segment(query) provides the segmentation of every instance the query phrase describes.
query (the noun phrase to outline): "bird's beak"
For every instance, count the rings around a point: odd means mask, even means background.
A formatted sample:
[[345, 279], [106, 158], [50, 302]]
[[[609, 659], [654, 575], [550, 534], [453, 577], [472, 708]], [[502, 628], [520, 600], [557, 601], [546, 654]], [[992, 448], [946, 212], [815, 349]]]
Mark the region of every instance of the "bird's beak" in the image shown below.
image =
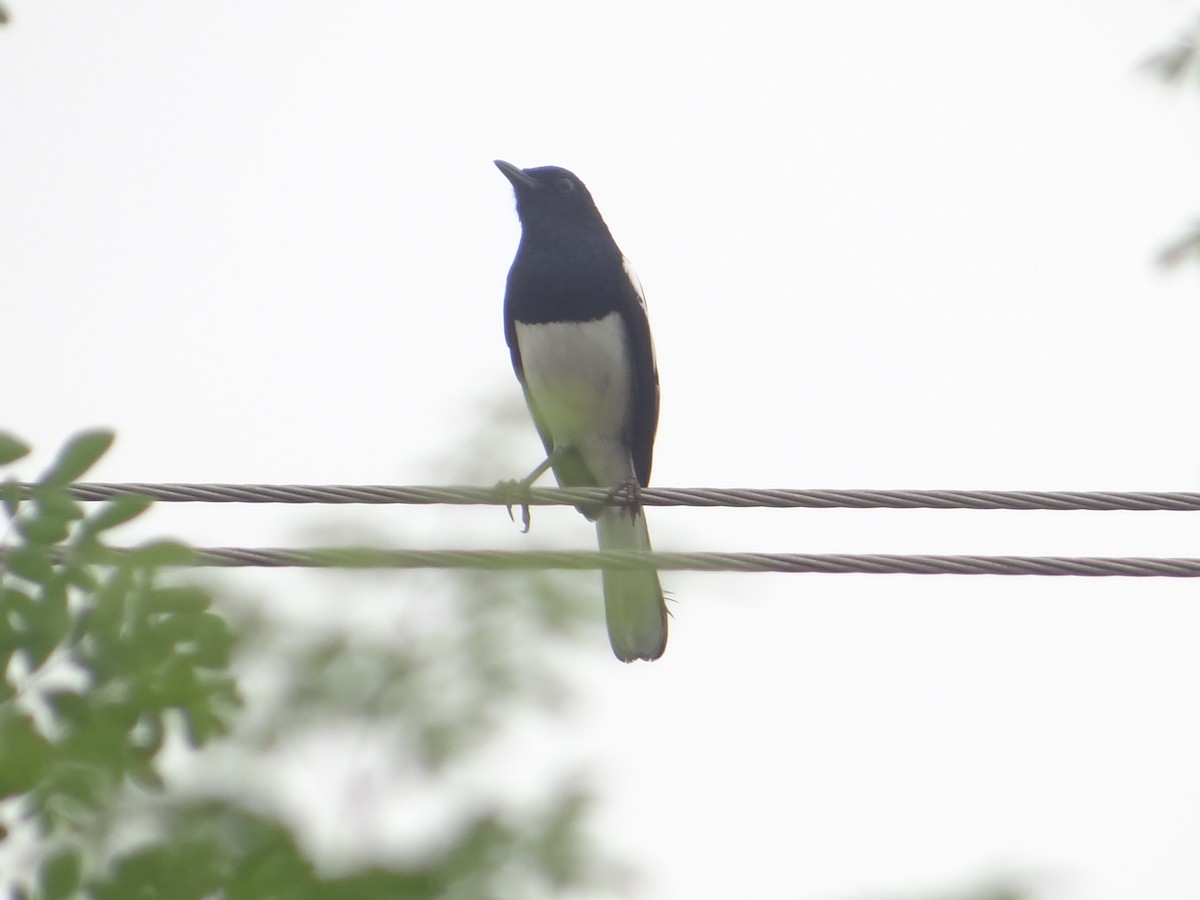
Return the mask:
[[540, 185], [536, 180], [528, 175], [521, 169], [515, 165], [502, 160], [495, 160], [494, 163], [517, 190], [522, 187], [529, 188], [536, 188]]

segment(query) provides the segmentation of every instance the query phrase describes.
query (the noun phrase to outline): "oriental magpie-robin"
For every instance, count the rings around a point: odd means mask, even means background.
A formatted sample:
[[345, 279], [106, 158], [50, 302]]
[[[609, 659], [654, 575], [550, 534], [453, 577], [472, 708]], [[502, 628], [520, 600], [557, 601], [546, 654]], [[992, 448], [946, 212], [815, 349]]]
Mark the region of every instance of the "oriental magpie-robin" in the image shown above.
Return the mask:
[[[583, 506], [579, 511], [595, 522], [601, 551], [651, 550], [644, 512], [636, 501], [638, 488], [648, 485], [659, 410], [658, 378], [645, 302], [637, 278], [618, 248], [584, 184], [572, 172], [553, 166], [524, 169], [498, 159], [495, 164], [512, 184], [523, 234], [508, 277], [504, 309], [505, 333], [515, 371], [549, 459], [534, 472], [534, 477], [551, 466], [561, 487], [596, 486], [630, 491], [630, 506]], [[658, 659], [665, 650], [668, 617], [656, 570], [603, 570], [603, 583], [608, 631], [614, 654], [623, 661]]]

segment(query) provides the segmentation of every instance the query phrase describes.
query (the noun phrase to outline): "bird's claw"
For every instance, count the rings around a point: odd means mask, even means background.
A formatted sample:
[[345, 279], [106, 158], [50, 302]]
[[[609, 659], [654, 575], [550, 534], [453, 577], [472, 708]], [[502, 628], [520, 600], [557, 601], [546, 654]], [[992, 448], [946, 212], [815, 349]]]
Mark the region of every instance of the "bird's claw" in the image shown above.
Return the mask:
[[505, 500], [505, 508], [512, 522], [517, 522], [512, 509], [518, 505], [521, 511], [522, 533], [528, 533], [531, 525], [531, 516], [529, 498], [530, 483], [524, 481], [510, 480], [499, 481], [495, 489]]
[[632, 518], [637, 516], [642, 507], [642, 488], [636, 477], [631, 475], [610, 491], [606, 497], [606, 502], [618, 504], [623, 512], [628, 512]]

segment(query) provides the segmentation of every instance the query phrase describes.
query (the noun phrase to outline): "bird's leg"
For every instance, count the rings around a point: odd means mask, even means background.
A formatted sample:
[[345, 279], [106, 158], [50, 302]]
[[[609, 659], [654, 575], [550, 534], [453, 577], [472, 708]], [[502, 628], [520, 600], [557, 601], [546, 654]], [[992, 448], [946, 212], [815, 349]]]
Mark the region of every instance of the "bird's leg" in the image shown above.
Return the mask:
[[548, 470], [551, 468], [554, 460], [554, 453], [552, 452], [519, 483], [527, 489]]
[[622, 511], [630, 513], [631, 518], [637, 517], [642, 508], [641, 494], [642, 488], [636, 476], [631, 474], [621, 483], [616, 486], [606, 496], [606, 502], [611, 503], [617, 502]]
[[512, 502], [506, 503], [506, 508], [511, 520], [515, 522], [515, 518], [513, 514], [513, 506], [519, 504], [522, 512], [522, 533], [528, 533], [531, 523], [530, 507], [528, 500], [530, 487], [552, 466], [554, 457], [553, 452], [521, 481], [507, 480], [499, 482], [496, 486], [497, 491], [514, 498]]

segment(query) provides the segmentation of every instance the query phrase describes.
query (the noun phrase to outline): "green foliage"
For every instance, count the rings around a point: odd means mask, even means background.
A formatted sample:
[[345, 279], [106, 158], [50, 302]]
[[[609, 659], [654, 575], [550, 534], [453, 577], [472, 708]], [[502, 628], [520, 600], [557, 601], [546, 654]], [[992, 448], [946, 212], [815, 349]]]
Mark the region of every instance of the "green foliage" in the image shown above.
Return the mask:
[[[102, 815], [129, 783], [156, 790], [163, 783], [156, 762], [172, 714], [180, 718], [191, 741], [198, 746], [227, 731], [230, 715], [240, 702], [228, 668], [235, 637], [225, 620], [208, 611], [212, 598], [194, 589], [160, 586], [154, 569], [136, 554], [118, 554], [105, 543], [106, 532], [146, 511], [150, 503], [141, 497], [120, 497], [87, 511], [70, 496], [70, 482], [86, 473], [112, 444], [111, 432], [87, 432], [72, 440], [24, 498], [11, 481], [5, 496], [11, 526], [0, 564], [0, 705], [0, 799], [15, 799], [18, 823], [52, 839], [51, 847], [81, 837]], [[78, 845], [67, 845], [47, 855], [42, 867], [38, 897], [68, 897], [75, 893], [82, 874]], [[18, 440], [0, 437], [0, 458], [16, 460], [28, 450]]]
[[[549, 785], [537, 802], [447, 801], [438, 841], [349, 860], [318, 860], [261, 776], [272, 760], [315, 734], [357, 734], [386, 746], [394, 782], [425, 791], [477, 757], [523, 707], [553, 708], [564, 696], [549, 653], [586, 619], [580, 606], [565, 602], [553, 575], [469, 574], [427, 580], [418, 593], [421, 610], [437, 612], [392, 634], [372, 629], [303, 629], [283, 610], [275, 614], [260, 598], [241, 609], [163, 569], [190, 565], [195, 554], [182, 544], [162, 540], [119, 551], [108, 543], [109, 532], [147, 512], [147, 498], [128, 496], [86, 506], [72, 498], [72, 485], [102, 457], [113, 441], [108, 432], [89, 432], [72, 439], [37, 482], [24, 486], [10, 478], [0, 494], [11, 522], [0, 548], [0, 893], [40, 900], [327, 898], [508, 898], [549, 896], [612, 882], [613, 871], [598, 862], [583, 827], [589, 805], [587, 792], [573, 785]], [[183, 768], [208, 773], [218, 792], [179, 789], [162, 764], [168, 747], [189, 760]], [[234, 677], [239, 670], [265, 674], [273, 689], [244, 694]], [[17, 461], [29, 451], [23, 442], [0, 434], [0, 460]], [[5, 847], [22, 840], [23, 867], [6, 867]], [[340, 582], [331, 610], [346, 599]]]
[[[405, 866], [369, 866], [349, 875], [327, 876], [318, 872], [287, 828], [275, 821], [222, 802], [203, 802], [176, 807], [164, 824], [172, 840], [147, 846], [120, 859], [107, 876], [89, 886], [95, 900], [159, 897], [201, 900], [217, 893], [230, 900], [271, 897], [280, 900], [401, 900], [405, 898], [464, 897], [481, 900], [537, 896], [579, 882], [575, 858], [555, 856], [551, 844], [572, 832], [583, 807], [577, 795], [567, 795], [554, 806], [515, 824], [490, 815], [478, 818], [452, 838], [446, 851]], [[531, 881], [529, 875], [540, 867], [540, 874]], [[530, 858], [538, 865], [526, 866]]]
[[591, 618], [583, 604], [571, 603], [558, 575], [545, 573], [509, 574], [460, 572], [440, 575], [441, 584], [454, 586], [452, 592], [429, 587], [421, 593], [437, 593], [438, 616], [427, 616], [402, 631], [373, 633], [324, 631], [307, 635], [278, 628], [278, 623], [260, 619], [244, 621], [248, 652], [256, 657], [286, 659], [290, 675], [247, 733], [265, 750], [294, 739], [294, 732], [318, 722], [342, 719], [386, 724], [397, 758], [427, 774], [435, 774], [496, 735], [521, 706], [554, 709], [562, 703], [565, 694], [545, 652], [559, 642], [576, 635]]
[[29, 454], [30, 448], [18, 439], [6, 432], [0, 432], [0, 465], [7, 465]]
[[1158, 258], [1159, 264], [1169, 269], [1188, 261], [1200, 263], [1200, 223], [1197, 223], [1180, 235], [1161, 251]]
[[[1200, 18], [1190, 28], [1181, 33], [1171, 45], [1157, 52], [1144, 62], [1144, 68], [1167, 84], [1189, 84], [1193, 87], [1200, 87]], [[1166, 268], [1174, 268], [1186, 262], [1200, 263], [1200, 223], [1195, 223], [1169, 243], [1159, 254], [1158, 263]]]
[[1145, 61], [1144, 67], [1150, 72], [1168, 83], [1183, 83], [1190, 80], [1200, 86], [1200, 18], [1192, 27], [1178, 35], [1172, 44], [1155, 53]]
[[90, 431], [80, 433], [64, 447], [51, 467], [43, 474], [38, 487], [45, 490], [48, 496], [55, 487], [61, 487], [82, 477], [110, 448], [115, 436], [110, 431]]

